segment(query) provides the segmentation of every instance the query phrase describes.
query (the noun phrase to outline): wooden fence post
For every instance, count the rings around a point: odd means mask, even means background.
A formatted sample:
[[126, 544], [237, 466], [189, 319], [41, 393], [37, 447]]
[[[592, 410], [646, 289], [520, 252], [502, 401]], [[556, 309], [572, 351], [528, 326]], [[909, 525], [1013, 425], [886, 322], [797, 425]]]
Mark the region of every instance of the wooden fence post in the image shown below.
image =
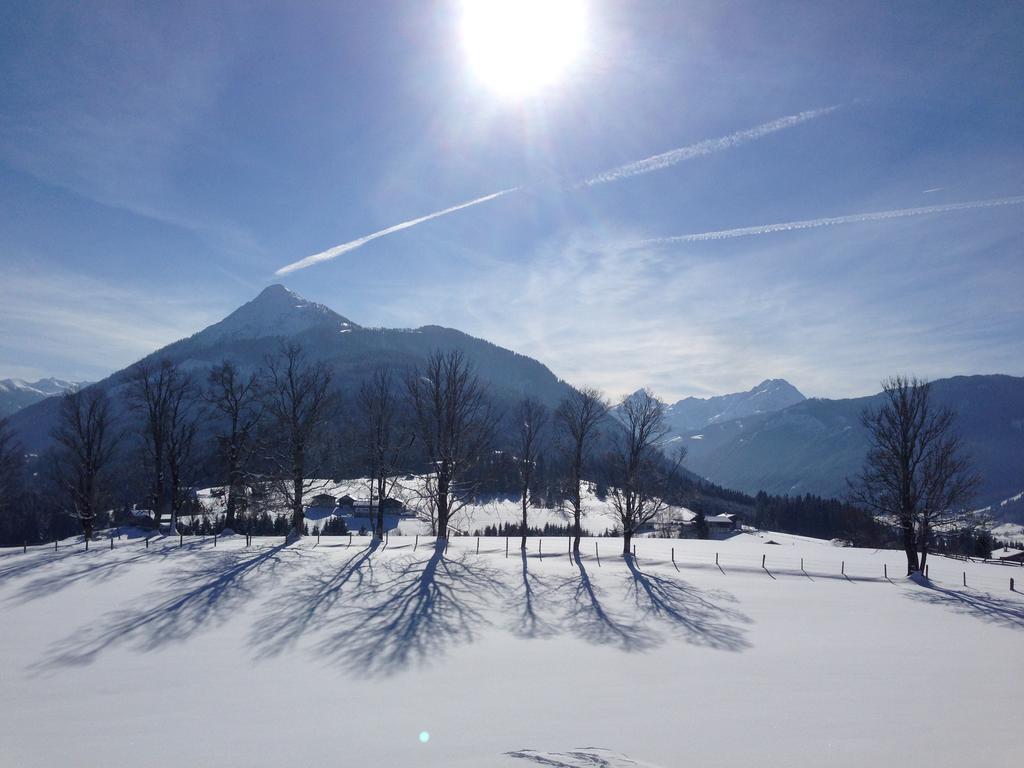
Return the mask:
[[884, 577], [886, 579], [888, 579], [887, 572], [887, 564], [883, 563], [883, 567]]
[[509, 538], [507, 535], [506, 538], [505, 557], [508, 558], [509, 550]]
[[715, 562], [716, 566], [719, 566], [719, 554], [717, 551], [715, 554]]
[[674, 547], [672, 547], [671, 550], [671, 560], [674, 566], [675, 563], [674, 548]]
[[183, 534], [179, 533], [179, 548], [182, 548], [183, 544]]
[[844, 575], [845, 575], [845, 560], [843, 560], [841, 564], [841, 574]]
[[415, 535], [414, 548], [415, 552], [418, 547], [418, 543], [419, 533]]
[[636, 546], [637, 545], [633, 544], [633, 554], [634, 562], [636, 559]]
[[539, 557], [542, 561], [543, 558], [542, 549], [542, 539], [539, 539]]
[[480, 547], [480, 539], [479, 535], [476, 539], [476, 554], [479, 555]]
[[214, 547], [216, 547], [217, 546], [218, 536], [216, 533], [214, 536]]
[[1014, 582], [1014, 578], [1010, 576], [1010, 591], [1015, 591]]
[[55, 552], [58, 551], [58, 541], [55, 537], [54, 546]]
[[963, 574], [963, 586], [965, 587], [967, 586], [966, 577], [966, 571], [964, 571]]
[[113, 536], [111, 536], [110, 541], [110, 550], [112, 551], [114, 548], [114, 540]]
[[351, 547], [352, 543], [352, 534], [350, 531], [349, 536], [348, 548], [349, 547]]
[[762, 568], [765, 569], [765, 562], [766, 556], [764, 553], [762, 556]]
[[804, 568], [804, 559], [802, 556], [800, 560], [801, 564], [802, 565], [800, 565], [802, 573], [805, 569]]
[[23, 541], [23, 553], [27, 553], [27, 541]]

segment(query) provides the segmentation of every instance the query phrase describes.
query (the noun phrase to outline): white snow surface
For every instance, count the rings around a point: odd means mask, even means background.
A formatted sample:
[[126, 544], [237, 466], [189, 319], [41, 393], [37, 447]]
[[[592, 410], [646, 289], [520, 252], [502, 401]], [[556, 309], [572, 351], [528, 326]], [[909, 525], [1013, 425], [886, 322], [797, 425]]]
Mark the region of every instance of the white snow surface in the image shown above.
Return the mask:
[[246, 538], [165, 538], [94, 543], [0, 550], [0, 713], [0, 764], [7, 766], [419, 766], [430, 768], [761, 766], [891, 766], [912, 758], [927, 766], [1006, 765], [1021, 732], [1020, 671], [1024, 657], [1024, 594], [1008, 590], [1009, 568], [930, 557], [931, 584], [901, 578], [905, 563], [901, 552], [834, 547], [830, 543], [776, 533], [744, 534], [722, 541], [640, 539], [635, 565], [621, 556], [621, 539], [585, 539], [581, 566], [569, 561], [565, 538], [530, 539], [526, 558], [499, 538], [453, 538], [446, 554], [426, 538], [391, 536], [387, 546], [374, 548], [366, 537], [307, 538], [289, 546], [267, 537], [246, 548]]
[[[499, 526], [504, 523], [520, 523], [522, 518], [520, 499], [497, 498], [463, 506], [452, 517], [450, 524], [458, 533], [472, 533], [489, 525]], [[423, 495], [424, 476], [409, 476], [399, 482], [391, 495], [406, 504], [408, 515], [386, 514], [385, 525], [389, 531], [410, 535], [432, 533], [428, 518], [416, 516], [415, 512]], [[618, 519], [610, 501], [598, 499], [593, 483], [585, 483], [581, 494], [584, 510], [580, 528], [587, 534], [599, 535], [616, 528]], [[370, 483], [367, 477], [349, 480], [307, 479], [310, 489], [303, 498], [308, 506], [318, 494], [329, 494], [337, 499], [346, 495], [358, 500], [368, 499]], [[323, 525], [330, 517], [344, 517], [349, 528], [358, 531], [360, 527], [373, 528], [369, 517], [344, 515], [342, 509], [307, 507], [306, 516], [310, 529], [316, 524]], [[548, 523], [563, 526], [572, 522], [572, 513], [565, 509], [530, 506], [528, 510], [528, 526], [541, 528]], [[209, 514], [219, 515], [226, 512], [226, 487], [201, 488], [197, 493], [198, 500]], [[658, 520], [666, 523], [691, 521], [695, 514], [685, 507], [675, 506], [667, 509]], [[281, 501], [271, 505], [271, 514], [288, 514], [287, 504]]]

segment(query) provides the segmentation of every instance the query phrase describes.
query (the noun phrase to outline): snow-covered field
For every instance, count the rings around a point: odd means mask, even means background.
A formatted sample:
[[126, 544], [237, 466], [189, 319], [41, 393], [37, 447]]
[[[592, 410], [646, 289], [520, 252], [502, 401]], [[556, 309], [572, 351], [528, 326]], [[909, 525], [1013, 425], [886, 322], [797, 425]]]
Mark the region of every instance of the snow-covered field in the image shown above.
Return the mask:
[[496, 539], [454, 538], [446, 555], [428, 539], [392, 536], [386, 548], [371, 548], [367, 538], [307, 539], [292, 547], [268, 538], [247, 549], [244, 538], [153, 540], [148, 550], [137, 538], [103, 546], [0, 550], [0, 764], [7, 766], [508, 766], [888, 766], [910, 761], [930, 766], [1011, 765], [1021, 733], [1020, 683], [1024, 654], [1024, 594], [1009, 592], [1010, 567], [932, 558], [930, 586], [903, 579], [902, 553], [832, 547], [824, 542], [777, 534], [743, 534], [726, 541], [639, 539], [635, 565], [619, 556], [620, 540], [587, 539], [582, 566], [570, 562], [561, 539], [533, 540], [526, 558]]
[[[461, 507], [453, 514], [450, 524], [457, 533], [472, 533], [491, 525], [498, 527], [505, 523], [519, 524], [523, 518], [519, 499], [504, 498], [478, 502]], [[428, 535], [432, 529], [428, 519], [418, 519], [415, 514], [424, 495], [424, 476], [409, 476], [396, 486], [392, 495], [406, 506], [408, 515], [386, 515], [386, 525], [392, 533]], [[611, 502], [597, 498], [593, 483], [585, 483], [581, 494], [586, 512], [580, 526], [586, 534], [599, 535], [616, 528], [619, 524]], [[337, 499], [346, 495], [359, 499], [367, 499], [369, 491], [369, 481], [365, 478], [339, 481], [309, 478], [310, 489], [303, 497], [308, 506], [318, 494], [327, 494]], [[372, 524], [368, 517], [344, 515], [340, 509], [307, 507], [306, 516], [310, 527], [336, 515], [345, 518], [349, 529], [357, 531], [361, 528], [372, 529]], [[548, 524], [564, 526], [572, 522], [572, 514], [565, 509], [537, 507], [530, 507], [528, 513], [529, 527], [542, 528]], [[200, 489], [198, 499], [209, 515], [223, 515], [226, 507], [226, 487]], [[663, 517], [667, 521], [690, 521], [695, 514], [685, 507], [675, 506], [667, 509]], [[268, 509], [274, 514], [288, 515], [289, 511], [284, 501], [279, 501]]]

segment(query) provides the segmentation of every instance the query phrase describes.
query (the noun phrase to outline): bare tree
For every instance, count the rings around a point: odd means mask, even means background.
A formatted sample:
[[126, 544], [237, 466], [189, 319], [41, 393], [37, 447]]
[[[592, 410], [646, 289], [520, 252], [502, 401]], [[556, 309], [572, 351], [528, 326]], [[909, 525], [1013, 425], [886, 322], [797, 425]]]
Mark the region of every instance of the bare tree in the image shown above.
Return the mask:
[[930, 384], [915, 377], [895, 376], [883, 382], [883, 404], [877, 409], [865, 409], [860, 418], [872, 441], [862, 471], [851, 487], [853, 500], [882, 517], [893, 521], [900, 527], [909, 575], [923, 569], [935, 527], [969, 523], [965, 508], [979, 482], [961, 448], [959, 438], [954, 429], [955, 414], [951, 409], [936, 406], [932, 401]]
[[278, 354], [266, 358], [265, 382], [262, 386], [266, 411], [270, 419], [269, 459], [275, 488], [283, 497], [291, 511], [291, 537], [304, 535], [304, 496], [315, 488], [315, 482], [306, 476], [314, 458], [314, 454], [336, 407], [336, 399], [331, 386], [332, 372], [323, 362], [309, 362], [301, 345], [290, 341], [282, 344]]
[[384, 506], [398, 484], [400, 462], [405, 451], [410, 447], [412, 440], [411, 426], [404, 412], [404, 405], [396, 391], [391, 370], [381, 367], [367, 380], [362, 383], [356, 397], [355, 429], [354, 433], [370, 482], [370, 494], [371, 512], [374, 496], [377, 501], [377, 512], [373, 525], [375, 538], [384, 539]]
[[55, 465], [57, 479], [63, 493], [69, 498], [74, 516], [80, 521], [86, 538], [92, 539], [96, 518], [102, 510], [102, 504], [108, 490], [108, 474], [119, 438], [115, 432], [109, 399], [104, 391], [94, 387], [81, 390], [67, 393], [62, 397], [60, 419], [53, 433], [57, 446]]
[[225, 525], [230, 528], [234, 528], [239, 507], [244, 503], [245, 487], [245, 471], [255, 451], [255, 434], [263, 414], [258, 377], [255, 373], [246, 378], [242, 376], [233, 362], [225, 361], [211, 370], [205, 399], [221, 417], [221, 428], [216, 435], [219, 449], [227, 472], [228, 484]]
[[194, 444], [197, 422], [196, 408], [197, 393], [190, 377], [168, 358], [157, 361], [142, 361], [131, 370], [128, 379], [127, 397], [130, 408], [139, 415], [144, 462], [149, 472], [150, 502], [158, 522], [165, 514], [170, 514], [172, 534], [177, 529], [178, 515], [182, 508], [185, 494], [185, 481]]
[[562, 449], [565, 455], [569, 478], [568, 499], [573, 515], [573, 551], [575, 556], [579, 557], [581, 533], [581, 519], [583, 512], [582, 492], [583, 476], [600, 426], [609, 413], [609, 404], [601, 392], [593, 388], [584, 388], [579, 390], [573, 390], [560, 402], [555, 415], [556, 422], [562, 434]]
[[412, 409], [414, 430], [432, 470], [425, 487], [427, 507], [436, 513], [436, 536], [446, 540], [451, 516], [473, 499], [475, 488], [467, 479], [467, 475], [493, 443], [497, 418], [485, 387], [461, 351], [432, 352], [422, 369], [414, 369], [407, 378], [407, 388]]
[[141, 435], [144, 459], [149, 475], [149, 503], [158, 522], [166, 510], [168, 497], [166, 490], [165, 461], [167, 438], [168, 389], [173, 372], [171, 361], [163, 360], [157, 363], [146, 359], [136, 365], [128, 374], [127, 398], [130, 408], [141, 416]]
[[166, 458], [168, 466], [167, 478], [171, 512], [171, 531], [176, 530], [179, 518], [192, 489], [191, 481], [195, 470], [194, 451], [200, 417], [200, 394], [191, 377], [177, 370], [168, 391]]
[[619, 404], [620, 428], [611, 431], [612, 446], [607, 455], [607, 468], [611, 483], [609, 497], [622, 527], [624, 556], [629, 556], [632, 538], [635, 533], [659, 516], [668, 506], [666, 499], [686, 452], [679, 449], [673, 458], [666, 457], [662, 450], [664, 439], [670, 430], [665, 420], [665, 404], [647, 389], [622, 398]]
[[541, 403], [531, 398], [525, 398], [520, 401], [516, 415], [518, 424], [518, 450], [517, 465], [519, 473], [522, 513], [521, 549], [525, 551], [527, 546], [528, 511], [530, 490], [538, 460], [541, 454], [544, 433], [546, 429], [548, 418], [547, 408]]

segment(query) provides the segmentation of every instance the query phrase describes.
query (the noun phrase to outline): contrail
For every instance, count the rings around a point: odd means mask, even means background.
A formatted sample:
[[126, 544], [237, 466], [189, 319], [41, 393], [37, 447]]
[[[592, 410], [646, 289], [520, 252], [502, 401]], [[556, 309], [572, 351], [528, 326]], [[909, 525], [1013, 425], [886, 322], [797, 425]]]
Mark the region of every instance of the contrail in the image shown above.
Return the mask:
[[361, 247], [371, 241], [445, 215], [492, 200], [520, 189], [520, 187], [514, 187], [487, 195], [417, 218], [403, 222], [331, 248], [322, 252], [309, 256], [278, 269], [275, 275], [284, 275], [336, 257]]
[[661, 244], [710, 241], [781, 232], [816, 228], [843, 224], [864, 222], [985, 208], [1024, 204], [1024, 196], [1011, 197], [875, 212], [864, 213], [763, 225], [643, 240], [642, 244]]
[[[637, 175], [663, 169], [684, 161], [714, 153], [758, 139], [770, 134], [828, 114], [840, 108], [841, 104], [807, 111], [780, 118], [758, 126], [722, 137], [703, 141], [621, 166], [598, 174], [576, 184], [576, 188], [611, 182]], [[517, 186], [494, 193], [417, 218], [403, 222], [304, 258], [278, 269], [275, 274], [279, 276], [303, 269], [357, 249], [374, 240], [460, 210], [492, 200], [524, 188]]]
[[755, 127], [717, 138], [704, 140], [695, 144], [679, 148], [641, 160], [628, 163], [590, 177], [576, 186], [588, 186], [617, 181], [622, 179], [663, 169], [691, 159], [711, 154], [743, 144], [820, 117], [839, 109], [843, 105], [834, 105], [828, 107], [805, 111], [768, 122]]

